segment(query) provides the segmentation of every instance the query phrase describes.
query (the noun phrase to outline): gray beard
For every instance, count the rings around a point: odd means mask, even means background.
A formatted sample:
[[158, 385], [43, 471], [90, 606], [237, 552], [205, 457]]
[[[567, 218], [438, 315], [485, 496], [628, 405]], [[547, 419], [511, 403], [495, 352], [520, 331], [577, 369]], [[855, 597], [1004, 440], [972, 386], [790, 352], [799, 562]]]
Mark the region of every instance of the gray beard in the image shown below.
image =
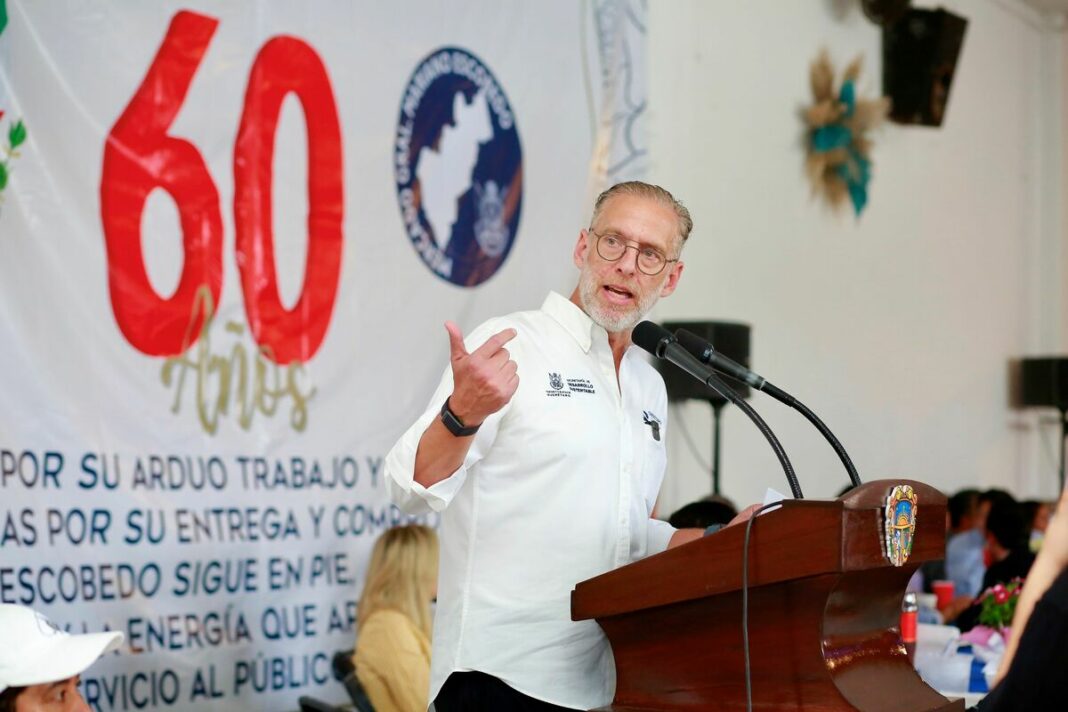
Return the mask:
[[629, 311], [620, 313], [603, 309], [598, 305], [596, 298], [598, 288], [592, 275], [585, 270], [580, 274], [579, 293], [580, 301], [584, 310], [594, 323], [600, 326], [610, 333], [616, 333], [630, 330], [639, 323], [652, 308], [658, 300], [658, 291], [653, 291]]

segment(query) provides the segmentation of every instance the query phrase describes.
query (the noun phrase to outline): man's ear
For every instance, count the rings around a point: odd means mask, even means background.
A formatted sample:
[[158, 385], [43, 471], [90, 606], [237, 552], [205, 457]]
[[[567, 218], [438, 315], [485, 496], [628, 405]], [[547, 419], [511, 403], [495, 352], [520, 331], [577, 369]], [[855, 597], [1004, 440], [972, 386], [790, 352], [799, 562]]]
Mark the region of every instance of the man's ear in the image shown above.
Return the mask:
[[575, 266], [581, 269], [584, 267], [589, 248], [589, 235], [587, 229], [581, 229], [573, 253], [573, 259]]
[[663, 287], [661, 288], [660, 297], [666, 297], [675, 291], [684, 268], [684, 263], [680, 261], [673, 263], [667, 279]]

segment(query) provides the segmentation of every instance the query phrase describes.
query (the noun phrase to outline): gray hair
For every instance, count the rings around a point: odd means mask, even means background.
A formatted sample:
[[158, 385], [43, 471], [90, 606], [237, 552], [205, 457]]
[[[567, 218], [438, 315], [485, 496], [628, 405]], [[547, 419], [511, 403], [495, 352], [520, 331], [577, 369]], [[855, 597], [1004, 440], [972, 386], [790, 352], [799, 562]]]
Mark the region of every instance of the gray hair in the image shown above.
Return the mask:
[[692, 218], [687, 208], [668, 191], [660, 186], [639, 181], [629, 181], [616, 184], [601, 193], [596, 200], [590, 224], [591, 229], [599, 217], [605, 203], [615, 195], [627, 195], [641, 197], [655, 201], [673, 210], [677, 219], [679, 235], [683, 243], [687, 240], [693, 226]]

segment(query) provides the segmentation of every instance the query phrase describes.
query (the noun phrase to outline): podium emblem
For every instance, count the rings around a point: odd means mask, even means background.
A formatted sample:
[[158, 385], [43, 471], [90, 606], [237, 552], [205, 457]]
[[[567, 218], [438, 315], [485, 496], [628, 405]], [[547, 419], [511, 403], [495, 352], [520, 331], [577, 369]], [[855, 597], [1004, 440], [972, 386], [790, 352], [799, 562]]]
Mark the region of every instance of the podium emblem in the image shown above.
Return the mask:
[[911, 553], [918, 509], [916, 493], [910, 485], [898, 485], [893, 488], [887, 499], [884, 522], [886, 549], [886, 557], [895, 566], [903, 566]]

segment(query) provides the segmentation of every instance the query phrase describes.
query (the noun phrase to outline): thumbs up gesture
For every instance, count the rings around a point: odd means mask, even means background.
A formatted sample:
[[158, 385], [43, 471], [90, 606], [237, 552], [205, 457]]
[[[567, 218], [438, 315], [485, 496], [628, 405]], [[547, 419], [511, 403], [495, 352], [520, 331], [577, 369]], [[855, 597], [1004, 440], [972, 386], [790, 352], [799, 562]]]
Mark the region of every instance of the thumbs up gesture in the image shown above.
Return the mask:
[[449, 402], [451, 411], [467, 426], [480, 425], [487, 417], [503, 408], [511, 399], [518, 387], [517, 365], [504, 345], [516, 336], [516, 330], [509, 328], [495, 334], [473, 352], [467, 353], [460, 328], [454, 322], [445, 322], [450, 342], [450, 357], [454, 386]]

